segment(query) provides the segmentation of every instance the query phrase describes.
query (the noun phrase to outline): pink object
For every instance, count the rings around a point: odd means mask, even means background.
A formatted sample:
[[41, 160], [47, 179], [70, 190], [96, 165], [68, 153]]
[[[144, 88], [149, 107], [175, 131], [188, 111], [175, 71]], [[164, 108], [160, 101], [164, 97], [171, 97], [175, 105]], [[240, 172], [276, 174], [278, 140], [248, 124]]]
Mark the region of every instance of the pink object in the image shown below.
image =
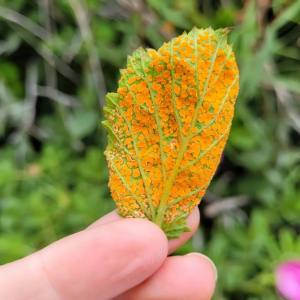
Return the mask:
[[276, 285], [278, 290], [282, 296], [290, 300], [300, 300], [300, 261], [288, 261], [284, 263], [283, 263], [276, 268]]

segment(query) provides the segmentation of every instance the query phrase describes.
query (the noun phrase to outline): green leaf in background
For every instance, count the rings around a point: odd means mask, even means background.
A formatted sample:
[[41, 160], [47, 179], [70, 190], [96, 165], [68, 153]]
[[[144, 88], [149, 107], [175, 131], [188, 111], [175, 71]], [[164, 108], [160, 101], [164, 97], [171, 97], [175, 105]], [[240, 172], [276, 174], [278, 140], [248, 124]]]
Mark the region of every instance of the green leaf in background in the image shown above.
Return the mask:
[[74, 113], [70, 118], [68, 122], [68, 127], [70, 131], [70, 132], [75, 139], [81, 139], [86, 136], [90, 134], [96, 127], [98, 123], [97, 116], [96, 112], [88, 111], [78, 110], [74, 112]]

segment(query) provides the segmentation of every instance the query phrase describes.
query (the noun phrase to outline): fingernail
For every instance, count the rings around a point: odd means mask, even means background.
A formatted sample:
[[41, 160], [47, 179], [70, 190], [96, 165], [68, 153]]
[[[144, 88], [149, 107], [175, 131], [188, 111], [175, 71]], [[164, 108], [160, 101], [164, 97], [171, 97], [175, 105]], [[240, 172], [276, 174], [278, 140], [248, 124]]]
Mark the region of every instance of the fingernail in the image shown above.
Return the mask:
[[199, 256], [203, 258], [207, 261], [209, 262], [209, 263], [212, 267], [214, 271], [215, 276], [215, 280], [216, 282], [218, 278], [218, 274], [217, 269], [215, 265], [212, 260], [208, 257], [200, 253], [194, 252], [192, 253], [187, 254], [188, 256], [190, 255]]

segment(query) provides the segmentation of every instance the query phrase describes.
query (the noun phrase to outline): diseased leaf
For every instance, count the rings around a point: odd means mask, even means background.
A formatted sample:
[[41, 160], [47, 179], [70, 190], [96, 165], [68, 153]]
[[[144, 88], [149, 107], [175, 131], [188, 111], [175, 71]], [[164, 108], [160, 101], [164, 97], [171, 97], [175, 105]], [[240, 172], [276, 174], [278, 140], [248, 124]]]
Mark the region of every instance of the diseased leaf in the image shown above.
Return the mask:
[[127, 69], [122, 70], [117, 93], [107, 94], [107, 106], [104, 110], [108, 120], [103, 122], [109, 133], [108, 137], [109, 143], [105, 153], [108, 161], [110, 172], [109, 184], [112, 195], [122, 216], [145, 218], [154, 222], [163, 229], [169, 239], [179, 237], [182, 232], [188, 231], [185, 219], [199, 203], [207, 188], [215, 172], [228, 136], [234, 111], [234, 105], [238, 92], [238, 71], [231, 45], [227, 45], [227, 35], [231, 29], [220, 29], [215, 31], [210, 28], [205, 30], [195, 28], [188, 34], [184, 34], [163, 45], [158, 51], [139, 48], [128, 58]]

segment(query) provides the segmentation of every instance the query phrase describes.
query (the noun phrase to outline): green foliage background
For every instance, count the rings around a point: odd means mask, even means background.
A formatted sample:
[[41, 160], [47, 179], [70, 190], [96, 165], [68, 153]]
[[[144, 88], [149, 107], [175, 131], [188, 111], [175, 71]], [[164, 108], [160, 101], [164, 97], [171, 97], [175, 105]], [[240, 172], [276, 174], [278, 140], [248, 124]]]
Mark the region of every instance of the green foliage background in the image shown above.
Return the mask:
[[0, 261], [1, 265], [25, 256], [64, 236], [83, 229], [98, 218], [115, 208], [107, 186], [108, 172], [103, 153], [106, 143], [106, 133], [100, 124], [103, 117], [102, 108], [106, 91], [116, 91], [119, 76], [118, 69], [125, 66], [126, 56], [139, 46], [157, 48], [164, 42], [193, 27], [235, 27], [230, 36], [241, 72], [240, 89], [233, 126], [221, 165], [201, 205], [202, 224], [192, 239], [177, 251], [178, 255], [197, 250], [206, 254], [216, 263], [219, 273], [218, 287], [214, 299], [268, 300], [279, 299], [275, 292], [273, 272], [275, 266], [283, 260], [300, 257], [300, 23], [300, 1], [286, 0], [221, 0], [217, 1], [203, 0], [34, 0], [0, 0]]

